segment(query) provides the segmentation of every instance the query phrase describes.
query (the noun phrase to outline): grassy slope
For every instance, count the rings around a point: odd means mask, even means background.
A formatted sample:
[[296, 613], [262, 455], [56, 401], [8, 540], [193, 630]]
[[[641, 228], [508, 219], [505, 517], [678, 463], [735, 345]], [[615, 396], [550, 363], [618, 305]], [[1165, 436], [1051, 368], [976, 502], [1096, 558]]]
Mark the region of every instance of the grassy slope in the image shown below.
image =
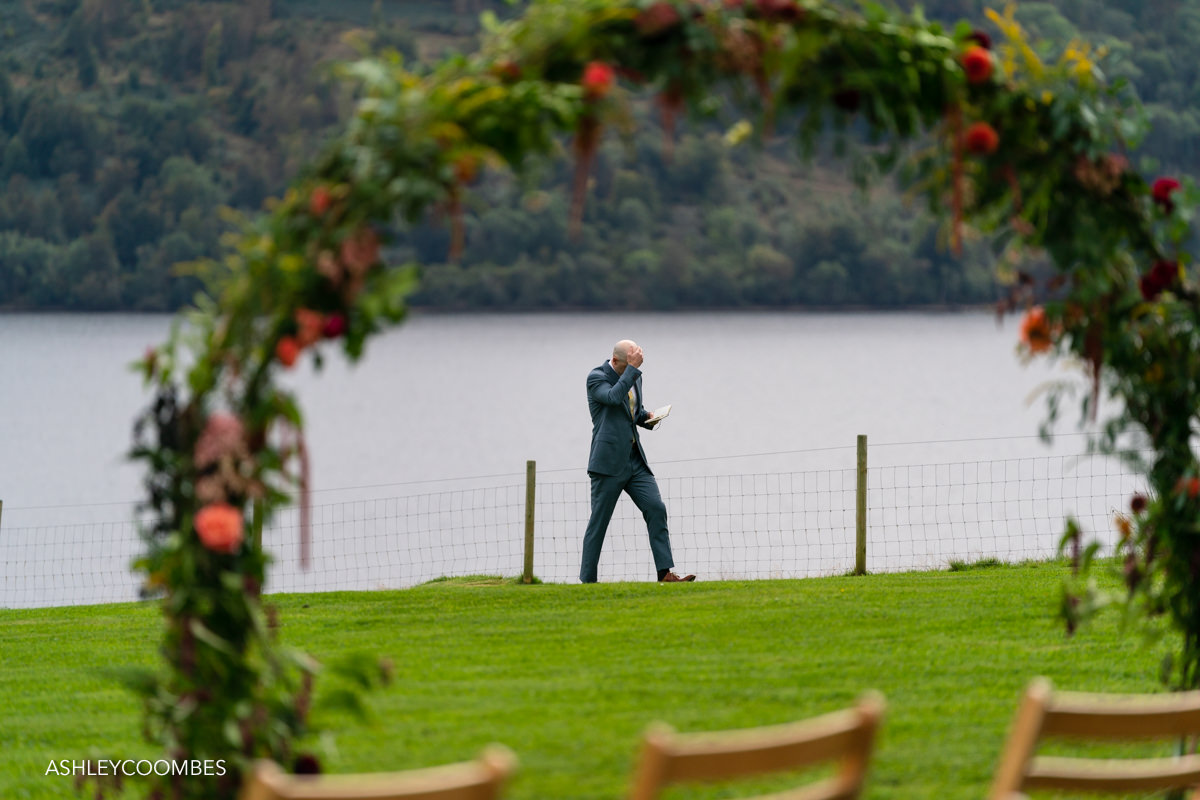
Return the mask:
[[[502, 741], [518, 752], [522, 769], [508, 796], [515, 798], [597, 798], [623, 795], [641, 731], [650, 720], [663, 719], [685, 731], [779, 723], [848, 705], [859, 691], [872, 686], [887, 694], [889, 710], [868, 796], [875, 798], [982, 797], [1022, 685], [1034, 674], [1047, 674], [1063, 687], [1094, 690], [1153, 690], [1155, 657], [1108, 620], [1068, 641], [1052, 617], [1063, 568], [1042, 565], [976, 570], [797, 581], [707, 582], [675, 586], [650, 584], [483, 586], [444, 581], [406, 591], [278, 597], [287, 638], [322, 659], [356, 649], [388, 655], [396, 662], [398, 682], [371, 698], [377, 718], [367, 727], [339, 719], [338, 753], [324, 759], [330, 771], [364, 771], [425, 765], [472, 757], [486, 741]], [[69, 797], [68, 779], [42, 775], [49, 760], [103, 754], [131, 758], [154, 753], [139, 741], [137, 705], [98, 670], [106, 664], [151, 664], [158, 635], [157, 613], [153, 607], [105, 606], [0, 613], [0, 797]]]

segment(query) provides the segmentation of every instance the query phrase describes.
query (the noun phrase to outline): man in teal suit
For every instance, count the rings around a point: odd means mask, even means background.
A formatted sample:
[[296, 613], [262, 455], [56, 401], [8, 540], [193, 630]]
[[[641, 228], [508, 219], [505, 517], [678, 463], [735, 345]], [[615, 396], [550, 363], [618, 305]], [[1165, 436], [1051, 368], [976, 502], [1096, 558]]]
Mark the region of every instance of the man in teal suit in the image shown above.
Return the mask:
[[643, 351], [632, 340], [622, 340], [614, 346], [612, 359], [591, 371], [587, 379], [588, 400], [593, 426], [588, 472], [591, 482], [591, 513], [584, 537], [580, 580], [585, 583], [597, 582], [598, 564], [605, 535], [616, 503], [622, 491], [626, 491], [642, 513], [646, 522], [658, 578], [662, 582], [695, 581], [696, 575], [680, 577], [670, 570], [674, 567], [667, 525], [667, 512], [654, 476], [647, 463], [637, 430], [638, 426], [652, 430], [654, 426], [646, 424], [649, 414], [642, 405], [641, 374]]

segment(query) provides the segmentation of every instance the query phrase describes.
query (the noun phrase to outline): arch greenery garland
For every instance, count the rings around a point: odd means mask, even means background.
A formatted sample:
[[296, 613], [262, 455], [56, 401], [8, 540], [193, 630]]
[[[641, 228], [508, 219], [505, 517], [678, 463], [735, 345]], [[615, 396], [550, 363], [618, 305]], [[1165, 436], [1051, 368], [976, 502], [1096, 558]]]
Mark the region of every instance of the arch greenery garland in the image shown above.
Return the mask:
[[[927, 148], [906, 161], [910, 187], [949, 221], [955, 247], [964, 223], [996, 233], [1009, 266], [1031, 251], [1048, 254], [1056, 270], [1049, 286], [1038, 285], [1011, 266], [1028, 309], [1020, 330], [1026, 351], [1078, 359], [1096, 382], [1082, 405], [1093, 413], [1102, 388], [1120, 402], [1097, 444], [1111, 448], [1123, 432], [1141, 433], [1154, 450], [1146, 466], [1153, 491], [1119, 521], [1127, 589], [1122, 601], [1168, 620], [1181, 637], [1172, 674], [1175, 686], [1200, 686], [1200, 469], [1189, 445], [1200, 394], [1200, 299], [1184, 270], [1195, 191], [1167, 177], [1151, 184], [1130, 168], [1123, 151], [1137, 134], [1137, 116], [1104, 81], [1088, 48], [1074, 43], [1053, 63], [1042, 62], [1009, 12], [988, 14], [1003, 36], [997, 45], [965, 23], [952, 30], [866, 2], [853, 10], [819, 0], [539, 0], [512, 22], [484, 19], [488, 31], [480, 53], [450, 58], [425, 74], [410, 73], [396, 56], [366, 59], [345, 67], [362, 96], [346, 128], [263, 217], [243, 224], [224, 262], [206, 268], [210, 293], [141, 364], [155, 399], [138, 426], [134, 454], [147, 464], [146, 552], [139, 562], [148, 589], [163, 595], [165, 667], [144, 684], [148, 732], [176, 759], [272, 757], [291, 765], [307, 728], [315, 663], [278, 645], [262, 597], [266, 560], [261, 543], [247, 533], [255, 501], [267, 516], [303, 486], [306, 467], [300, 408], [275, 378], [302, 358], [339, 345], [351, 360], [361, 357], [368, 336], [405, 316], [405, 298], [418, 282], [416, 265], [388, 266], [381, 262], [381, 241], [398, 216], [413, 223], [432, 211], [448, 214], [460, 247], [462, 198], [482, 169], [522, 170], [531, 159], [553, 153], [565, 138], [578, 161], [572, 218], [580, 219], [589, 162], [605, 130], [628, 125], [631, 95], [655, 93], [669, 131], [676, 114], [731, 105], [747, 116], [726, 138], [771, 134], [775, 119], [798, 120], [801, 145], [832, 127], [854, 124], [883, 145], [881, 161], [895, 160], [898, 144], [919, 136]], [[151, 792], [160, 798], [233, 796], [244, 760], [223, 776], [162, 780]], [[1069, 626], [1110, 600], [1083, 580], [1064, 594]]]

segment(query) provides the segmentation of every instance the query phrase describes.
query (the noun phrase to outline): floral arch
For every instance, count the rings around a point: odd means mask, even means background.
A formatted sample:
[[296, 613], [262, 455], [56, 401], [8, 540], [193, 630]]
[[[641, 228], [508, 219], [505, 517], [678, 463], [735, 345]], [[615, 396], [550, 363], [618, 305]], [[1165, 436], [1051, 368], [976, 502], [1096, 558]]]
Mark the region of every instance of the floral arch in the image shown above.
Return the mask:
[[[1147, 184], [1122, 155], [1138, 127], [1116, 90], [1107, 87], [1086, 46], [1072, 45], [1056, 63], [1042, 63], [1009, 13], [988, 15], [1004, 37], [998, 45], [966, 23], [953, 29], [867, 3], [856, 12], [823, 0], [539, 0], [512, 22], [484, 19], [488, 34], [477, 55], [452, 57], [425, 75], [406, 71], [398, 56], [364, 60], [345, 68], [363, 95], [344, 131], [263, 217], [243, 225], [224, 262], [205, 267], [211, 294], [141, 365], [155, 398], [139, 425], [134, 454], [148, 466], [144, 555], [138, 563], [149, 589], [163, 594], [166, 668], [144, 683], [148, 729], [173, 758], [271, 757], [292, 764], [294, 740], [305, 733], [315, 664], [277, 645], [262, 599], [266, 557], [251, 529], [252, 506], [267, 516], [306, 483], [301, 410], [275, 378], [301, 358], [337, 344], [355, 360], [372, 334], [403, 317], [417, 268], [381, 264], [381, 237], [398, 215], [413, 222], [433, 208], [450, 215], [455, 252], [463, 243], [458, 217], [463, 197], [482, 169], [520, 169], [568, 141], [577, 161], [572, 220], [581, 218], [590, 160], [606, 128], [624, 125], [631, 93], [655, 93], [669, 134], [678, 113], [709, 110], [719, 89], [749, 118], [732, 127], [727, 139], [770, 133], [774, 118], [799, 114], [802, 140], [851, 120], [891, 147], [881, 160], [895, 160], [897, 144], [920, 135], [932, 145], [909, 161], [909, 182], [950, 224], [952, 246], [959, 246], [964, 224], [996, 233], [1013, 265], [1025, 249], [1043, 251], [1056, 267], [1049, 286], [1037, 286], [1014, 266], [1013, 306], [1043, 300], [1026, 314], [1021, 331], [1027, 350], [1077, 358], [1091, 371], [1096, 391], [1083, 404], [1092, 410], [1102, 388], [1121, 402], [1098, 445], [1111, 447], [1125, 431], [1141, 433], [1154, 449], [1147, 467], [1154, 496], [1134, 499], [1130, 515], [1120, 520], [1129, 603], [1168, 617], [1182, 637], [1174, 684], [1200, 686], [1200, 472], [1189, 443], [1200, 396], [1200, 298], [1184, 269], [1194, 193], [1170, 178]], [[155, 797], [232, 796], [241, 770], [225, 776], [160, 784]], [[1096, 592], [1067, 593], [1068, 626], [1106, 600]]]

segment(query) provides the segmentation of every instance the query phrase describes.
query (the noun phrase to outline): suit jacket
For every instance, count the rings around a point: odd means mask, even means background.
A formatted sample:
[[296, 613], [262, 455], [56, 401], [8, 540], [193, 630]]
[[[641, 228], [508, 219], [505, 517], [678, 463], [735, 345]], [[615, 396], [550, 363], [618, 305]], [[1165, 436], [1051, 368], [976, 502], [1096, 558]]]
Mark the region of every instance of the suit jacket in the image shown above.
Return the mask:
[[[589, 372], [587, 380], [588, 403], [593, 425], [588, 472], [603, 475], [617, 475], [625, 469], [632, 450], [636, 448], [649, 469], [636, 427], [647, 427], [643, 423], [650, 415], [642, 405], [641, 371], [629, 364], [619, 376], [608, 361]], [[630, 390], [635, 391], [635, 409], [631, 412], [628, 397]]]

